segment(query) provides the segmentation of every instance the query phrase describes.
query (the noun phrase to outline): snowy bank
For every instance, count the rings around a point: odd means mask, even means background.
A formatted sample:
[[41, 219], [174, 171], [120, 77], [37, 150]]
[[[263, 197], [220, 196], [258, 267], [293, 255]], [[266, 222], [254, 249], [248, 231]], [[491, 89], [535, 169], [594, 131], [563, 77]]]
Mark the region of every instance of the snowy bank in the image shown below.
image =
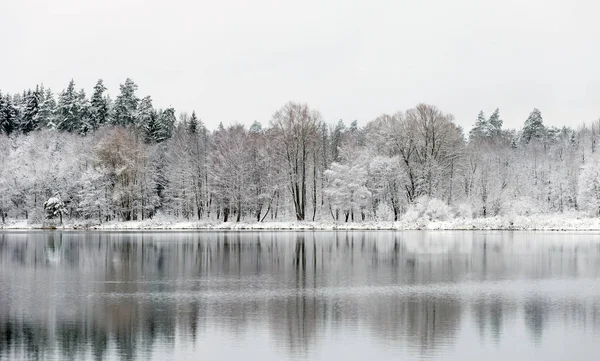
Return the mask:
[[[186, 221], [174, 219], [150, 219], [142, 221], [116, 222], [111, 222], [100, 224], [67, 223], [57, 228], [71, 230], [543, 230], [564, 231], [591, 230], [600, 231], [600, 218], [587, 217], [576, 214], [557, 214], [553, 215], [516, 216], [508, 217], [496, 217], [469, 219], [454, 219], [446, 221], [399, 221], [395, 222], [385, 221], [350, 222], [333, 222], [329, 221], [311, 222], [290, 221], [280, 222], [239, 222]], [[8, 221], [5, 225], [0, 225], [0, 229], [9, 230], [43, 229], [42, 225], [29, 224], [23, 220], [18, 221]]]

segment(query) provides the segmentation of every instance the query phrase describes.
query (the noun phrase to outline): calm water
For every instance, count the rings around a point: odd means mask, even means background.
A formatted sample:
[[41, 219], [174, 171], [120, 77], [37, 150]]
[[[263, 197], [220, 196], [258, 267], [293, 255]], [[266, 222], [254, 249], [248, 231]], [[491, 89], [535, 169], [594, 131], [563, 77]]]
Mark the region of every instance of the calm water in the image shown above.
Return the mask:
[[128, 233], [40, 232], [0, 233], [0, 360], [336, 360], [452, 359], [457, 360], [598, 360], [600, 353], [600, 233], [430, 232], [135, 232]]

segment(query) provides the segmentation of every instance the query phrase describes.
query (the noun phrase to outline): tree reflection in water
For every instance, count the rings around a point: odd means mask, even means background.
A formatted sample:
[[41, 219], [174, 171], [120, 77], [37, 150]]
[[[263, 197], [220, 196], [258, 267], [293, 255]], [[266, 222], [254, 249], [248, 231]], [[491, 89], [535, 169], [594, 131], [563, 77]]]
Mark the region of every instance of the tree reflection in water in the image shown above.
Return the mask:
[[592, 287], [580, 288], [582, 282], [589, 286], [600, 273], [598, 244], [589, 237], [571, 235], [488, 232], [148, 232], [26, 232], [0, 234], [0, 359], [41, 359], [52, 358], [101, 360], [113, 353], [126, 360], [150, 358], [157, 347], [192, 347], [204, 336], [219, 331], [241, 339], [248, 331], [268, 333], [274, 344], [292, 356], [310, 355], [319, 344], [350, 330], [384, 346], [402, 349], [421, 355], [438, 354], [454, 343], [461, 329], [472, 327], [481, 340], [501, 344], [506, 320], [521, 320], [534, 345], [544, 343], [544, 331], [553, 324], [586, 332], [600, 331], [599, 305], [600, 293]]

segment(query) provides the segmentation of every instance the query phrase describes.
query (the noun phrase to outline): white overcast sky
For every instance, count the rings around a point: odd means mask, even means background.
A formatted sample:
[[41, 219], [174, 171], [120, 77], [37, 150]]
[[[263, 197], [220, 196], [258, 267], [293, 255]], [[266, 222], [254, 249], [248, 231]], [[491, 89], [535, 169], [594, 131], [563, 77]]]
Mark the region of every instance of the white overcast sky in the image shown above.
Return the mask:
[[151, 95], [156, 107], [173, 106], [179, 111], [195, 111], [212, 129], [220, 122], [249, 124], [256, 119], [267, 124], [274, 112], [289, 100], [303, 102], [320, 111], [328, 122], [358, 120], [361, 125], [381, 114], [407, 109], [421, 102], [433, 104], [455, 115], [457, 122], [468, 131], [481, 108], [489, 115], [498, 106], [507, 127], [520, 127], [534, 106], [541, 110], [547, 125], [577, 125], [600, 118], [600, 6], [598, 1], [566, 0], [417, 0], [407, 1], [295, 0], [213, 0], [209, 1], [155, 0], [0, 0], [0, 91], [17, 92], [42, 82], [56, 93], [62, 90], [71, 78], [89, 94], [98, 78], [103, 78], [113, 99], [125, 78], [130, 77], [139, 85], [139, 96]]

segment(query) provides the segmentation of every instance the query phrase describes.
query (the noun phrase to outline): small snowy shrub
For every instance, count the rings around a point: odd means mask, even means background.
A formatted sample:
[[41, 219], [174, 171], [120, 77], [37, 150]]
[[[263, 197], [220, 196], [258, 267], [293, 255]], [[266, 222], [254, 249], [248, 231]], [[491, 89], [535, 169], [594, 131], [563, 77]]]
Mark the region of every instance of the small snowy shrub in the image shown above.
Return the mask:
[[542, 208], [536, 200], [530, 197], [519, 197], [519, 198], [510, 200], [503, 202], [500, 208], [500, 214], [504, 216], [530, 216], [539, 214], [543, 212]]
[[445, 221], [451, 219], [451, 208], [444, 202], [436, 198], [431, 198], [424, 196], [416, 200], [413, 205], [410, 206], [403, 218], [406, 222], [417, 222], [440, 221]]
[[376, 216], [376, 221], [385, 221], [394, 220], [394, 215], [393, 211], [389, 205], [385, 203], [382, 202], [377, 205]]
[[43, 210], [35, 208], [30, 211], [28, 215], [27, 223], [30, 225], [39, 225], [44, 223], [45, 217], [45, 213]]
[[455, 218], [466, 219], [472, 219], [473, 217], [473, 207], [468, 203], [464, 202], [457, 205], [456, 205], [454, 209], [453, 208]]

